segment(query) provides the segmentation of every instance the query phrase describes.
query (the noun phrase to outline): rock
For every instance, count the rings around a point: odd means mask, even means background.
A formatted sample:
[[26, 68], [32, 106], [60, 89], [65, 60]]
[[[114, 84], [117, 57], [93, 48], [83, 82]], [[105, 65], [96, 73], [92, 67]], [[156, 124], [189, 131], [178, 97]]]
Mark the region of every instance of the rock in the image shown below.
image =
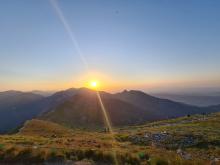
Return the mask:
[[186, 152], [181, 149], [177, 149], [177, 151], [176, 151], [178, 155], [180, 155], [183, 159], [188, 160], [192, 159], [192, 158], [191, 154], [190, 154]]
[[214, 160], [215, 162], [219, 162], [220, 160], [220, 158], [214, 158]]
[[185, 147], [193, 146], [194, 145], [198, 143], [198, 139], [197, 139], [192, 136], [186, 136], [188, 137], [184, 137], [181, 141], [181, 145]]
[[33, 149], [37, 149], [39, 147], [37, 146], [33, 146]]
[[76, 162], [72, 165], [92, 165], [92, 163], [87, 161], [79, 161], [77, 162]]
[[183, 153], [182, 152], [182, 149], [177, 149], [176, 153], [179, 154]]
[[220, 162], [220, 158], [217, 158], [213, 156], [211, 158], [210, 165], [218, 165], [215, 163], [219, 163]]
[[55, 134], [54, 134], [50, 137], [55, 138], [58, 136]]
[[182, 154], [182, 158], [187, 159], [185, 160], [190, 160], [191, 158], [191, 154], [187, 153], [183, 153], [185, 154]]
[[145, 136], [145, 138], [149, 138], [148, 134], [145, 134], [144, 138]]
[[156, 142], [161, 142], [168, 139], [169, 137], [167, 133], [155, 133], [157, 134], [152, 134], [152, 140]]

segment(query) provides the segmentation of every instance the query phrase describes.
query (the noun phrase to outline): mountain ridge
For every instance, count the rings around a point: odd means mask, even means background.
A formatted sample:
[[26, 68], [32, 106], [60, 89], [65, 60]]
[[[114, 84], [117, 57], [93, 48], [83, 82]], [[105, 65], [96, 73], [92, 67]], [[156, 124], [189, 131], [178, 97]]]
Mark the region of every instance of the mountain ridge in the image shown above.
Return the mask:
[[[33, 94], [29, 92], [11, 91], [6, 91], [6, 96], [10, 96], [8, 107], [1, 106], [5, 103], [4, 99], [0, 99], [0, 117], [3, 122], [7, 118], [8, 122], [0, 124], [0, 132], [4, 132], [14, 128], [25, 122], [27, 120], [44, 116], [45, 120], [51, 118], [59, 123], [62, 121], [65, 123], [66, 117], [71, 121], [71, 117], [76, 119], [74, 122], [66, 123], [72, 126], [76, 125], [86, 127], [90, 125], [93, 121], [99, 125], [103, 125], [103, 118], [97, 97], [97, 91], [86, 88], [72, 88], [57, 92], [47, 98], [40, 95]], [[122, 126], [125, 125], [133, 125], [151, 121], [153, 121], [183, 116], [200, 113], [207, 113], [219, 111], [219, 107], [207, 107], [203, 108], [173, 101], [168, 99], [164, 99], [158, 98], [137, 90], [131, 90], [129, 91], [125, 90], [121, 92], [112, 94], [104, 91], [99, 91], [100, 95], [103, 100], [104, 105], [109, 113], [111, 120], [113, 120], [113, 124]], [[58, 114], [58, 117], [51, 117], [53, 111], [65, 112], [62, 108], [72, 110], [72, 116], [63, 116], [63, 119]], [[22, 99], [16, 102], [12, 101], [14, 97], [20, 96], [29, 96], [25, 101], [24, 107], [19, 105], [23, 105]], [[98, 111], [95, 120], [91, 110], [94, 109], [93, 111]], [[18, 107], [22, 110], [12, 110], [12, 107]], [[0, 98], [3, 97], [4, 92], [0, 92]], [[83, 125], [83, 120], [87, 121], [87, 124]], [[9, 115], [12, 111], [14, 115]], [[88, 97], [92, 94], [91, 98]], [[45, 117], [46, 113], [48, 117]]]

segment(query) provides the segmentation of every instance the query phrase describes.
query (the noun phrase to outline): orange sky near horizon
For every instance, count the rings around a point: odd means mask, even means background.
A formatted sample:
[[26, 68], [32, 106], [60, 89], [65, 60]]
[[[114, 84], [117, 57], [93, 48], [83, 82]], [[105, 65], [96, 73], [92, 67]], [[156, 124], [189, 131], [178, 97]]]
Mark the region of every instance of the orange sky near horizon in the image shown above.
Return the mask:
[[211, 86], [214, 87], [218, 87], [219, 81], [214, 79], [210, 84], [210, 80], [204, 78], [202, 82], [201, 81], [202, 77], [197, 81], [191, 77], [184, 77], [177, 79], [171, 79], [171, 77], [163, 78], [165, 77], [156, 77], [152, 78], [143, 76], [138, 78], [134, 75], [132, 80], [131, 78], [124, 79], [121, 77], [117, 77], [113, 75], [107, 75], [107, 74], [95, 71], [87, 73], [67, 79], [69, 80], [64, 80], [58, 76], [55, 80], [45, 80], [41, 79], [37, 80], [33, 79], [33, 81], [27, 81], [23, 80], [13, 81], [5, 83], [0, 81], [0, 91], [13, 90], [29, 91], [36, 90], [53, 91], [64, 90], [70, 88], [77, 88], [86, 87], [90, 88], [90, 82], [95, 80], [98, 84], [98, 90], [103, 90], [109, 92], [114, 92], [121, 91], [125, 89], [135, 89], [147, 91], [147, 90], [152, 91], [159, 91], [163, 89], [180, 89], [198, 87], [207, 87]]

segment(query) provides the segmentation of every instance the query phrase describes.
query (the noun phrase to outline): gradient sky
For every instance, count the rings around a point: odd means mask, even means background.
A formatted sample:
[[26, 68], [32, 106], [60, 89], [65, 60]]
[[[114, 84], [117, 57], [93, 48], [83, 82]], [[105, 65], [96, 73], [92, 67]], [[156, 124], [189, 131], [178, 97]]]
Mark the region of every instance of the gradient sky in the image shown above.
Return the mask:
[[103, 90], [115, 90], [127, 88], [131, 88], [147, 90], [180, 89], [207, 88], [220, 88], [220, 0], [214, 0], [99, 0], [58, 0], [57, 3], [74, 35], [82, 56], [85, 58], [88, 65], [88, 70], [82, 61], [78, 48], [74, 45], [68, 32], [65, 28], [50, 1], [46, 0], [0, 0], [0, 90], [7, 90], [11, 89], [22, 90], [30, 90], [34, 89], [47, 90], [53, 90], [83, 86], [92, 79], [99, 80]]

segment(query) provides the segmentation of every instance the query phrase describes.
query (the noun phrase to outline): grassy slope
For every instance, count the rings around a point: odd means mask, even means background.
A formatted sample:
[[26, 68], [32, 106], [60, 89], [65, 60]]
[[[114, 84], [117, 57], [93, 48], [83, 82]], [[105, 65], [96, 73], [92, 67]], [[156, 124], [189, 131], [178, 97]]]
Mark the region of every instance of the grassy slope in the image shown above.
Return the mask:
[[[167, 148], [167, 150], [176, 150], [180, 148], [186, 152], [192, 154], [192, 159], [209, 160], [213, 157], [220, 157], [220, 113], [214, 113], [216, 114], [205, 115], [207, 116], [200, 115], [196, 115], [189, 117], [184, 117], [170, 120], [166, 120], [157, 122], [150, 123], [145, 125], [133, 127], [129, 127], [121, 128], [119, 138], [122, 138], [123, 141], [128, 141], [134, 143], [138, 145], [146, 145], [146, 142], [152, 143], [159, 148]], [[149, 136], [154, 135], [160, 135], [164, 133], [165, 132], [167, 138], [160, 140], [159, 142], [152, 138], [146, 138], [145, 141], [139, 140], [139, 142], [134, 141], [131, 137], [136, 137], [136, 139], [140, 138], [140, 139], [147, 135]]]
[[19, 134], [33, 136], [37, 136], [50, 137], [54, 136], [55, 137], [63, 137], [69, 135], [70, 135], [74, 132], [73, 131], [67, 128], [55, 123], [45, 121], [34, 119], [33, 120], [27, 121], [24, 126], [24, 127], [20, 129]]
[[[220, 157], [220, 147], [219, 143], [220, 139], [220, 113], [216, 113], [205, 117], [199, 115], [151, 123], [144, 125], [132, 127], [117, 128], [115, 136], [117, 140], [115, 149], [120, 160], [124, 163], [126, 162], [132, 164], [155, 164], [159, 162], [173, 164], [204, 164], [209, 163], [212, 157]], [[74, 130], [49, 122], [37, 120], [31, 120], [25, 124], [25, 126], [17, 135], [8, 135], [0, 136], [0, 159], [5, 160], [9, 159], [18, 161], [19, 157], [19, 153], [22, 153], [28, 149], [29, 155], [21, 160], [29, 159], [34, 161], [33, 157], [38, 160], [49, 160], [52, 155], [57, 158], [63, 159], [80, 160], [84, 158], [88, 158], [97, 161], [112, 162], [112, 155], [113, 142], [111, 137], [109, 134], [101, 132], [88, 132], [80, 130]], [[150, 138], [142, 140], [146, 134], [150, 136], [156, 134], [160, 134], [166, 130], [167, 139], [157, 142]], [[183, 151], [191, 155], [191, 159], [186, 161], [183, 157], [176, 153], [176, 150], [181, 147]], [[194, 143], [185, 146], [181, 143], [189, 137], [192, 137]], [[149, 156], [151, 160], [147, 160]], [[25, 156], [20, 154], [20, 157]]]

